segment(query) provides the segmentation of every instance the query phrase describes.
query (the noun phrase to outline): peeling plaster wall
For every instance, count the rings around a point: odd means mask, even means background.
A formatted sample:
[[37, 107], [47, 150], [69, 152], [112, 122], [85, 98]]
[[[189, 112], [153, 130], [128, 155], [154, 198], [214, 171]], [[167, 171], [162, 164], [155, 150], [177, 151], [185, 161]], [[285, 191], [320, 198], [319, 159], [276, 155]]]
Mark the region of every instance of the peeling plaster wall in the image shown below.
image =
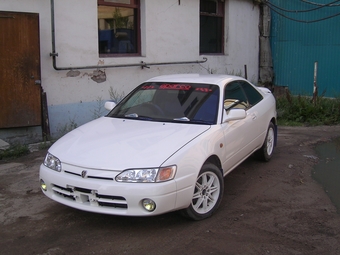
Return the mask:
[[258, 5], [254, 5], [253, 1], [245, 0], [228, 0], [229, 4], [226, 14], [228, 22], [227, 27], [226, 56], [227, 54], [226, 62], [230, 65], [227, 70], [239, 75], [241, 70], [241, 75], [244, 76], [244, 65], [247, 65], [248, 76], [248, 80], [256, 84], [258, 80], [259, 56], [259, 18], [260, 14]]
[[[248, 75], [249, 80], [256, 83], [258, 78], [259, 34], [258, 30], [259, 18], [259, 7], [253, 4], [253, 0], [226, 0], [225, 47], [225, 55], [199, 55], [199, 1], [195, 0], [180, 1], [180, 6], [178, 0], [141, 0], [141, 12], [142, 56], [134, 57], [99, 58], [98, 53], [97, 8], [97, 0], [55, 0], [55, 31], [57, 59], [57, 67], [64, 67], [98, 65], [98, 69], [85, 70], [57, 71], [53, 69], [50, 55], [52, 51], [50, 1], [32, 0], [13, 0], [1, 2], [2, 10], [40, 13], [41, 59], [41, 74], [42, 86], [47, 95], [50, 126], [52, 137], [58, 137], [64, 131], [83, 124], [105, 113], [102, 106], [104, 101], [110, 99], [109, 89], [114, 91], [119, 95], [125, 94], [145, 80], [154, 76], [175, 73], [222, 73], [236, 74], [244, 76], [244, 65], [247, 65]], [[202, 60], [206, 56], [208, 61], [202, 64], [169, 65], [163, 66], [153, 66], [143, 69], [139, 67], [105, 68], [100, 68], [101, 65], [111, 65], [139, 63], [143, 61], [147, 63]]]

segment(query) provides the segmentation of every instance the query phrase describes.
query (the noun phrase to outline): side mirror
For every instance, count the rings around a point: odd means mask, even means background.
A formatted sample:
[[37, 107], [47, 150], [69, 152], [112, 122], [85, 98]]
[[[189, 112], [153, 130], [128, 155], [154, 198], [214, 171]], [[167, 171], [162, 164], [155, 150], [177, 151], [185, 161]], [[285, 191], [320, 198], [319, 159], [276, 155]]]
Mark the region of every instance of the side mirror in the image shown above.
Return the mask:
[[224, 110], [223, 119], [223, 123], [235, 120], [240, 120], [246, 118], [246, 111], [243, 109], [232, 109], [228, 111]]
[[106, 101], [104, 106], [106, 110], [111, 111], [116, 105], [116, 103], [111, 101]]

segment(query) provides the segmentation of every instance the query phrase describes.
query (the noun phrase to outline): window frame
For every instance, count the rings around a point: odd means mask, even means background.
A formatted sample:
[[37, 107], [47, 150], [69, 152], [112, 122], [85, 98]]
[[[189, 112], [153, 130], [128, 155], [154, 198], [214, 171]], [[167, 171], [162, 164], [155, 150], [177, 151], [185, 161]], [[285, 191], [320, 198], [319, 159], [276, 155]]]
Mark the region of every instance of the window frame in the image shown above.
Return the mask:
[[[137, 46], [136, 53], [100, 53], [99, 50], [99, 34], [98, 37], [98, 53], [100, 58], [117, 57], [132, 57], [141, 56], [141, 14], [140, 16], [141, 11], [140, 0], [130, 0], [130, 4], [119, 3], [107, 2], [104, 0], [97, 0], [97, 13], [98, 11], [98, 7], [101, 6], [117, 7], [130, 8], [136, 10], [136, 42]], [[99, 32], [99, 27], [97, 28], [98, 32]], [[98, 23], [98, 18], [97, 21]]]
[[98, 5], [103, 5], [119, 7], [123, 7], [138, 8], [139, 6], [139, 0], [129, 0], [133, 3], [128, 4], [120, 3], [108, 2], [104, 0], [97, 0]]
[[212, 13], [201, 11], [201, 0], [200, 2], [199, 8], [200, 14], [200, 19], [201, 21], [201, 16], [205, 16], [212, 17], [220, 18], [222, 19], [221, 30], [221, 42], [220, 40], [221, 47], [220, 52], [211, 53], [201, 52], [201, 23], [200, 21], [199, 42], [199, 54], [202, 55], [223, 55], [225, 51], [224, 43], [225, 29], [225, 1], [223, 0], [216, 0], [217, 4], [216, 13]]

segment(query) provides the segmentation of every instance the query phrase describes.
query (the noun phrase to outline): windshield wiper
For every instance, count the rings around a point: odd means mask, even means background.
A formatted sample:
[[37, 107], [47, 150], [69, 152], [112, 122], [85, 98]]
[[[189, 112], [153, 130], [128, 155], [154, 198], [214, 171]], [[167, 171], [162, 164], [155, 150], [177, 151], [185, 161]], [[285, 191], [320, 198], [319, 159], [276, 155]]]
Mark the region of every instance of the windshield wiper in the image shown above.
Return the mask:
[[212, 122], [211, 121], [199, 120], [191, 120], [190, 123], [197, 124], [207, 124], [212, 125]]
[[139, 117], [137, 113], [132, 113], [130, 114], [123, 115], [126, 117], [133, 118], [138, 118]]
[[145, 116], [140, 116], [136, 113], [132, 113], [130, 114], [123, 115], [125, 116], [123, 117], [136, 119], [143, 120], [153, 120], [153, 118]]
[[190, 120], [190, 119], [186, 117], [182, 117], [180, 118], [175, 118], [172, 120], [178, 121], [182, 121], [189, 122]]
[[211, 121], [199, 120], [194, 120], [196, 119], [190, 120], [189, 118], [185, 117], [180, 117], [182, 118], [176, 118], [172, 119], [175, 121], [186, 122], [193, 124], [207, 124], [212, 125]]

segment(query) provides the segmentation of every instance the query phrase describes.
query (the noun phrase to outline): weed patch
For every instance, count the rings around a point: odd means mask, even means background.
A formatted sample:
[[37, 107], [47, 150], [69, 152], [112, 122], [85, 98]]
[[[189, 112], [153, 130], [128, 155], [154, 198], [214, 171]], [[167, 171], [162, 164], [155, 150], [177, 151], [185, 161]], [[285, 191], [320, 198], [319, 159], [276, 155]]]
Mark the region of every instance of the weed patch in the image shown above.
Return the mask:
[[340, 123], [340, 98], [335, 99], [331, 98], [317, 97], [317, 100], [313, 103], [312, 98], [308, 97], [298, 96], [292, 96], [288, 91], [285, 96], [276, 99], [277, 105], [278, 125], [292, 126], [311, 125], [309, 126], [324, 125], [334, 125]]
[[17, 158], [21, 156], [29, 154], [29, 149], [27, 145], [17, 145], [12, 147], [11, 147], [5, 150], [0, 150], [0, 160], [5, 159]]

